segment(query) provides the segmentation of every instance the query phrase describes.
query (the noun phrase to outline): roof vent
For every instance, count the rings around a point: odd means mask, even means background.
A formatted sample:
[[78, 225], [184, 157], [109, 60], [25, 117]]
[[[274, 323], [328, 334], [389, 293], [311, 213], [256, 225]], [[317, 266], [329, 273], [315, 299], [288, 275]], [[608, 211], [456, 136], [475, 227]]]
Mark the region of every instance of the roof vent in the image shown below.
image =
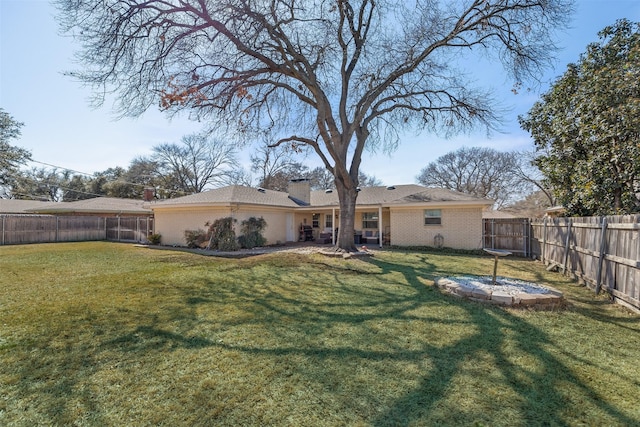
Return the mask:
[[388, 185], [387, 190], [395, 190], [396, 188], [396, 187], [392, 185], [393, 186], [389, 186]]
[[262, 193], [265, 193], [266, 191], [264, 188], [260, 187], [258, 187], [257, 190], [258, 191]]
[[325, 193], [329, 194], [327, 193], [331, 193], [334, 191], [331, 189], [327, 189], [326, 188]]

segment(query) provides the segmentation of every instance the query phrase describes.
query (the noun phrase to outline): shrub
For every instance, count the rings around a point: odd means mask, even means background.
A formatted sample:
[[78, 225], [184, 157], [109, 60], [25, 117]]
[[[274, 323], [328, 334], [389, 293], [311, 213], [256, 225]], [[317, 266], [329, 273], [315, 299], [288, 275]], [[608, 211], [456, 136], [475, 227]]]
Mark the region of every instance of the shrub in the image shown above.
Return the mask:
[[209, 225], [209, 244], [206, 249], [216, 249], [222, 251], [234, 251], [239, 249], [239, 245], [237, 241], [233, 224], [237, 221], [230, 217], [226, 217], [218, 219]]
[[148, 236], [148, 240], [150, 244], [155, 245], [159, 245], [161, 242], [161, 235], [156, 233], [157, 234], [152, 234]]
[[261, 234], [266, 227], [266, 221], [263, 217], [259, 218], [252, 217], [241, 222], [241, 235], [238, 239], [241, 247], [249, 249], [256, 247], [264, 246], [266, 242], [266, 238]]
[[184, 233], [186, 243], [188, 248], [202, 248], [207, 239], [206, 234], [204, 230], [199, 229], [197, 230], [185, 230]]

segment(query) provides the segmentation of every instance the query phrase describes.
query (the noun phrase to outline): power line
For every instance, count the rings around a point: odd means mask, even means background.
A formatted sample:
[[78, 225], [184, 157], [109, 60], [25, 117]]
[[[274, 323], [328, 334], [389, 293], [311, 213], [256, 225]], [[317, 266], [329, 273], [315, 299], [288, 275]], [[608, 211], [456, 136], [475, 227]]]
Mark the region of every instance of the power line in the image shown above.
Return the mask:
[[[36, 163], [65, 171], [68, 171], [73, 173], [87, 176], [95, 179], [100, 178], [106, 178], [98, 173], [92, 174], [52, 164], [49, 163], [31, 159], [30, 162]], [[149, 184], [144, 184], [115, 179], [116, 180], [106, 181], [106, 183], [118, 183], [142, 187], [144, 188], [149, 187]], [[99, 197], [107, 197], [103, 193], [102, 195], [73, 189], [65, 188], [58, 186], [61, 189], [94, 196]], [[169, 189], [153, 186], [156, 190], [166, 192], [170, 194], [173, 193], [184, 194], [185, 192], [181, 190]], [[39, 181], [31, 180], [35, 183], [39, 183]], [[45, 184], [52, 185], [52, 184], [44, 182]]]
[[41, 164], [47, 166], [54, 167], [52, 168], [60, 169], [78, 174], [94, 177], [95, 177], [95, 174], [92, 174], [75, 170], [68, 168], [63, 167], [54, 165], [49, 163], [39, 161], [31, 159], [30, 162]]

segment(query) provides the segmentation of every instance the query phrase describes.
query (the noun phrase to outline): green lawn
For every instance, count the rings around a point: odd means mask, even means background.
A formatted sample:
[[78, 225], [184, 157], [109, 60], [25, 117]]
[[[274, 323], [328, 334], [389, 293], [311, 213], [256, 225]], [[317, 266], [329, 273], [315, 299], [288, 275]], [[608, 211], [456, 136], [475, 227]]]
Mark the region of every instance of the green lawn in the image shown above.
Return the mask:
[[157, 425], [398, 426], [408, 425], [515, 426], [640, 426], [640, 316], [631, 313], [531, 261], [509, 258], [500, 261], [500, 274], [550, 285], [564, 292], [570, 304], [562, 311], [522, 311], [482, 305], [445, 295], [432, 286], [434, 277], [455, 274], [490, 274], [493, 258], [404, 251], [379, 252], [374, 258], [348, 260], [280, 253], [235, 260], [206, 257], [182, 252], [153, 250], [118, 244], [100, 242], [0, 247], [0, 426], [56, 425], [127, 426]]

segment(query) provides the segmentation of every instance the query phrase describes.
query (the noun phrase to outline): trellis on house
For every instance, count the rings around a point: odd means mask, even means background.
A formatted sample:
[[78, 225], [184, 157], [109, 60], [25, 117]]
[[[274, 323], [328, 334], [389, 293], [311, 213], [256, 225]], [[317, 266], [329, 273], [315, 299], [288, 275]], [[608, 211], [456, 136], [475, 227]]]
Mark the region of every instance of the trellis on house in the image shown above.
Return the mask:
[[532, 252], [538, 254], [544, 263], [556, 266], [563, 271], [578, 278], [598, 292], [603, 289], [610, 293], [617, 301], [636, 310], [640, 310], [640, 215], [573, 218], [545, 218], [532, 221]]

